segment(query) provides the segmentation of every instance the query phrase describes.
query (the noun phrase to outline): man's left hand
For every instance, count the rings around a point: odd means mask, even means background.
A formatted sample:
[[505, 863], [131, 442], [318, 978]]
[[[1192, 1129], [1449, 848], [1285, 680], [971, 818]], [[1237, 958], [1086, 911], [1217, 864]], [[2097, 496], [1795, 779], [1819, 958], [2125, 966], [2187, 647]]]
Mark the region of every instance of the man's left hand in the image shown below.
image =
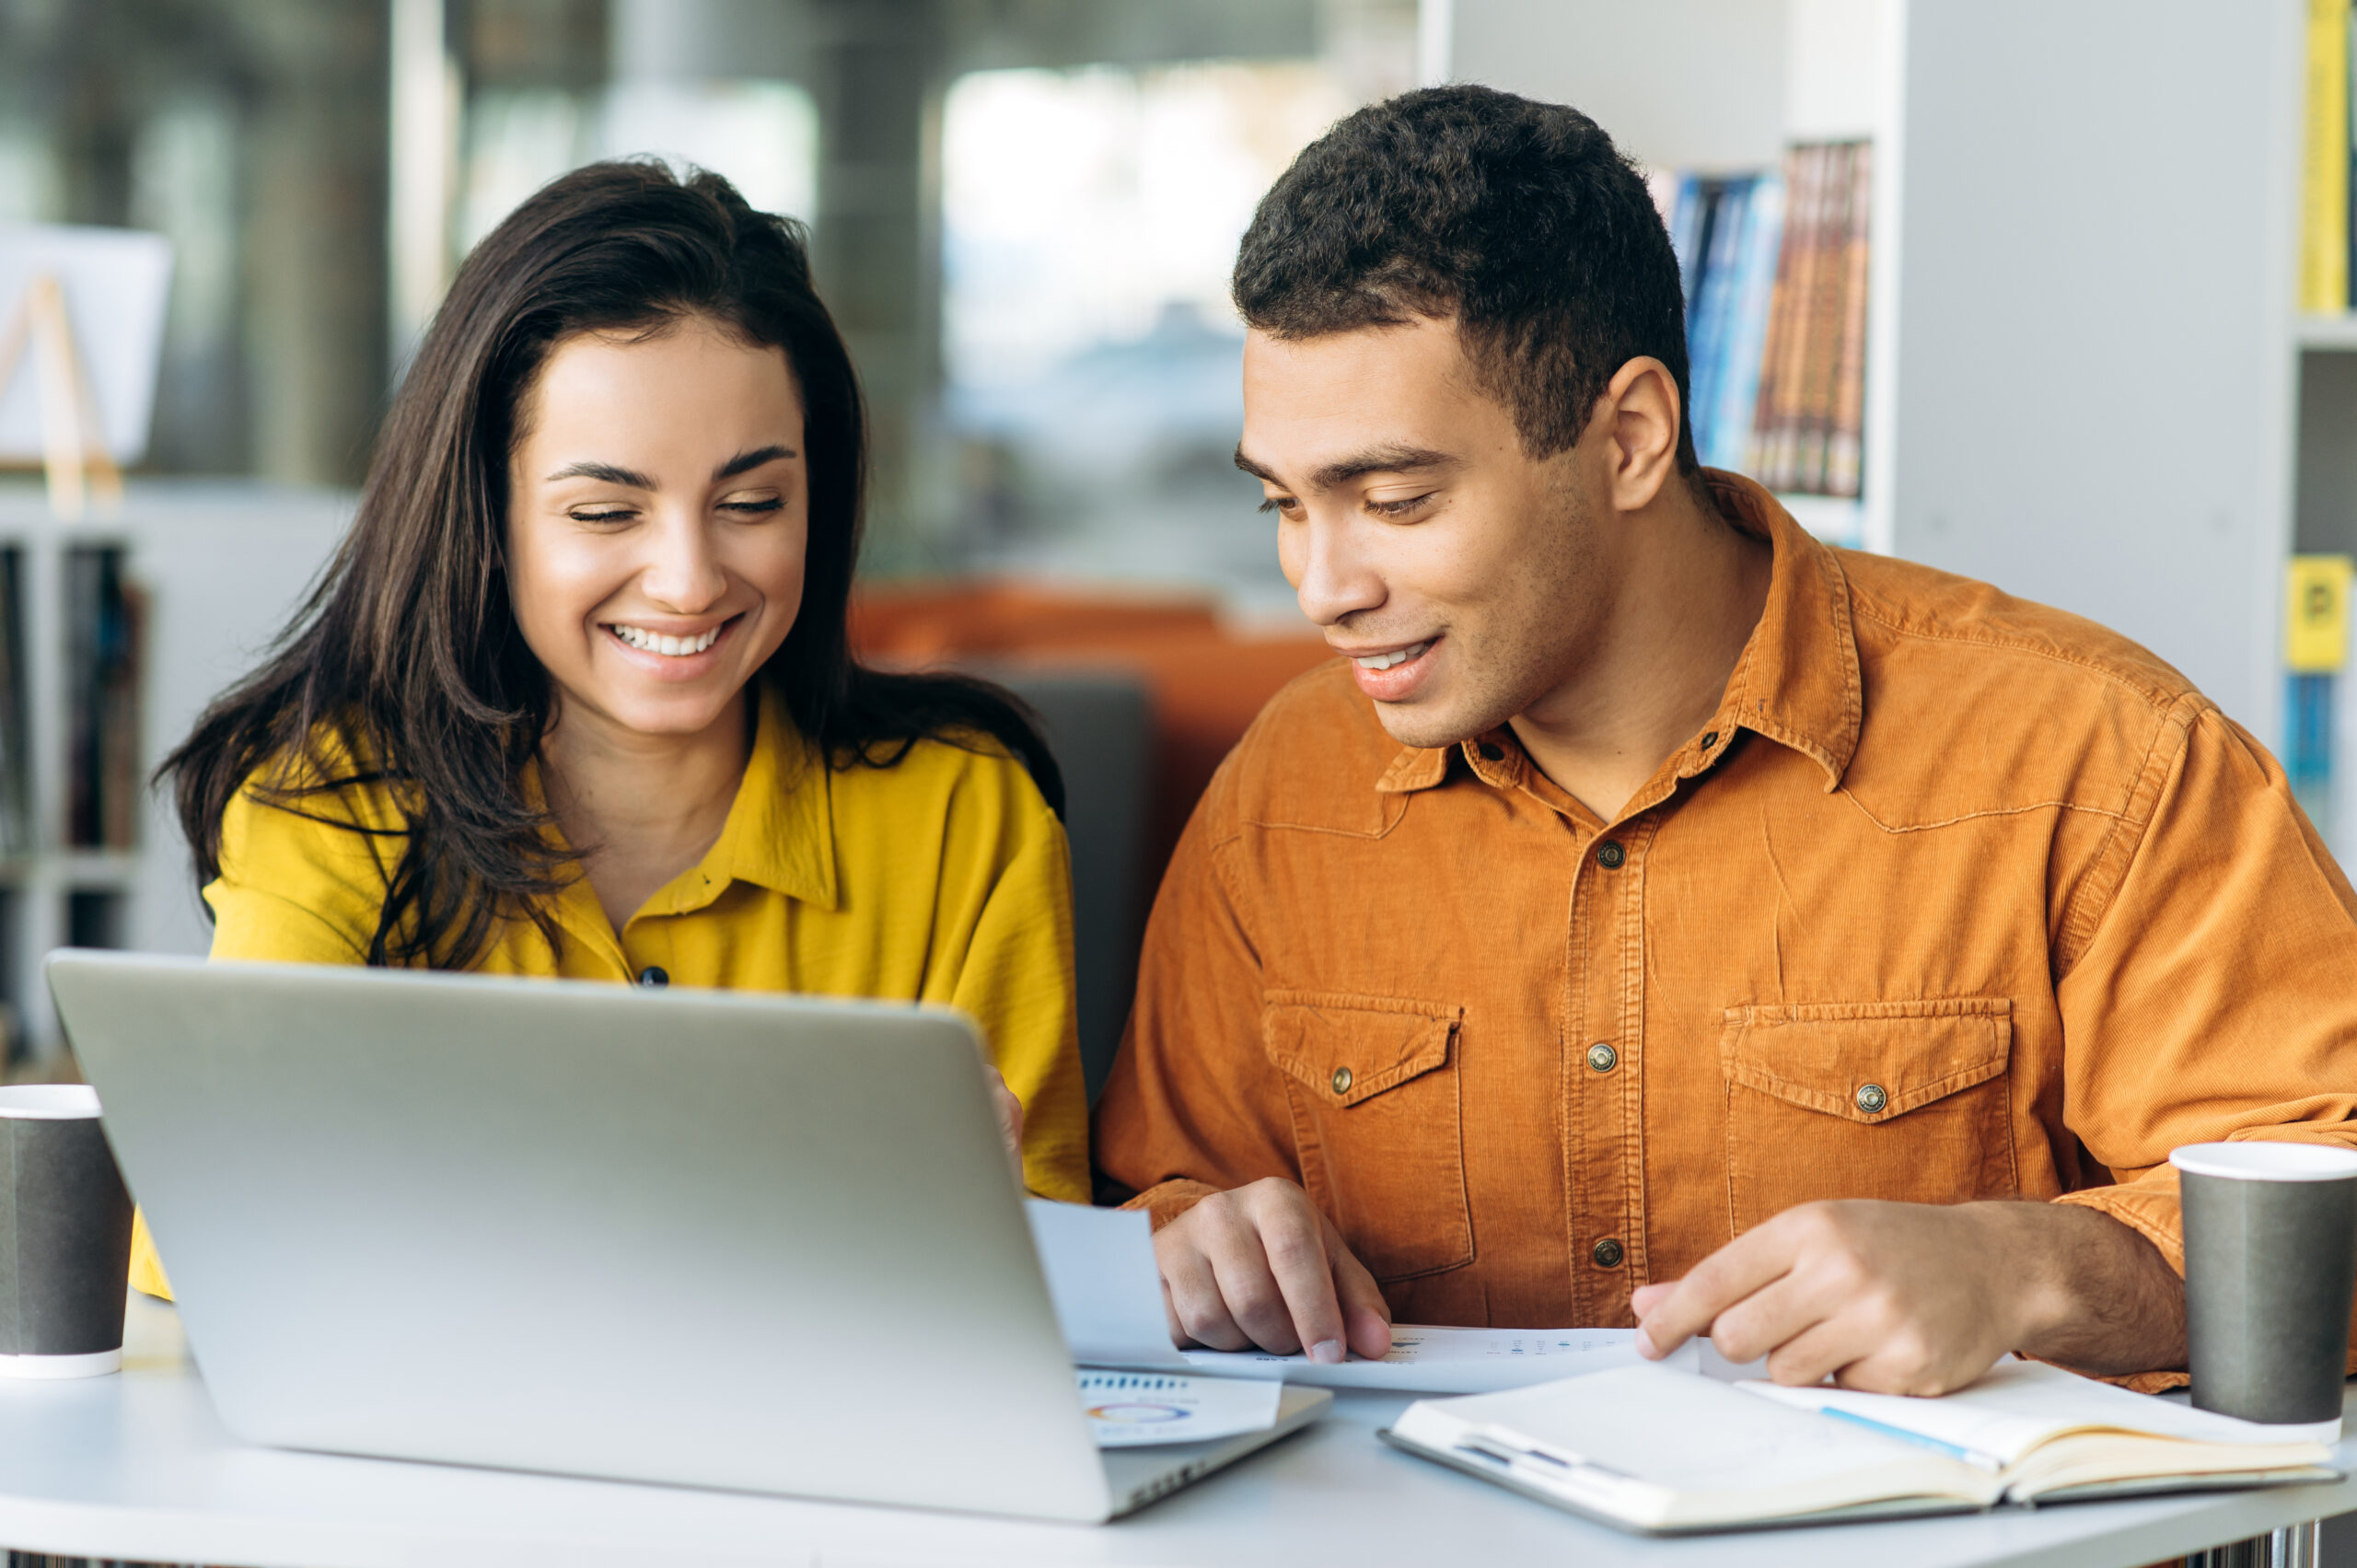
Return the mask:
[[1682, 1280], [1649, 1284], [1634, 1292], [1640, 1353], [1656, 1360], [1698, 1333], [1708, 1333], [1719, 1353], [1737, 1363], [1763, 1358], [1776, 1382], [1807, 1386], [1830, 1376], [1843, 1388], [1931, 1396], [1968, 1386], [2004, 1353], [2017, 1350], [2104, 1375], [2182, 1366], [2185, 1355], [2183, 1283], [2150, 1241], [2107, 1215], [2080, 1206], [1992, 1201], [1949, 1206], [1869, 1201], [1810, 1202], [1782, 1213], [1712, 1254]]

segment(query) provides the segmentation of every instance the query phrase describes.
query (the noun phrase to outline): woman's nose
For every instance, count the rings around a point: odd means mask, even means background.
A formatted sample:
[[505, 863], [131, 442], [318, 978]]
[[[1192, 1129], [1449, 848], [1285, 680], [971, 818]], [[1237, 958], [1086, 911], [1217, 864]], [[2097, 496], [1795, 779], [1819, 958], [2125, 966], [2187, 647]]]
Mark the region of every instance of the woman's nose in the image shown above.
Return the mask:
[[652, 555], [643, 573], [641, 587], [652, 600], [679, 613], [692, 615], [709, 609], [726, 590], [726, 579], [716, 557], [708, 528], [701, 519], [672, 519], [655, 532]]

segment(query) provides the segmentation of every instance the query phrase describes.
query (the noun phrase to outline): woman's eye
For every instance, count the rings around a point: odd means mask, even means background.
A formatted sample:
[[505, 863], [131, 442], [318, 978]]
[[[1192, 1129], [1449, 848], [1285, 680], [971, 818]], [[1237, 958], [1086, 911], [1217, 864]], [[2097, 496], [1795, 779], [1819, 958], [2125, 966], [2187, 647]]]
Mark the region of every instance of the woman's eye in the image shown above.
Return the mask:
[[588, 523], [609, 523], [625, 520], [636, 515], [633, 510], [625, 508], [606, 509], [574, 509], [568, 512], [568, 516], [576, 522]]
[[740, 515], [762, 515], [774, 513], [782, 509], [784, 504], [782, 497], [771, 497], [766, 499], [723, 502], [720, 509]]

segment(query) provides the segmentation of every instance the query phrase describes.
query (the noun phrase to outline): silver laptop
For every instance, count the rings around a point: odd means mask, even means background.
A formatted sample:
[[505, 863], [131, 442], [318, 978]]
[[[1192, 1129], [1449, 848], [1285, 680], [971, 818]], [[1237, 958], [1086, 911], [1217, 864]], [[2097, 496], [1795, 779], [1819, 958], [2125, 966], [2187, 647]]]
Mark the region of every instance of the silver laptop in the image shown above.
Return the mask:
[[1129, 1511], [1308, 1423], [1330, 1396], [1289, 1388], [1272, 1430], [1180, 1447], [1099, 1452], [1091, 1438], [965, 1018], [946, 1009], [772, 996], [61, 951], [47, 978], [77, 1058], [102, 1098], [107, 1130], [168, 1268], [188, 1336], [221, 1419], [247, 1441], [302, 1448], [1066, 1519], [1100, 1520]]

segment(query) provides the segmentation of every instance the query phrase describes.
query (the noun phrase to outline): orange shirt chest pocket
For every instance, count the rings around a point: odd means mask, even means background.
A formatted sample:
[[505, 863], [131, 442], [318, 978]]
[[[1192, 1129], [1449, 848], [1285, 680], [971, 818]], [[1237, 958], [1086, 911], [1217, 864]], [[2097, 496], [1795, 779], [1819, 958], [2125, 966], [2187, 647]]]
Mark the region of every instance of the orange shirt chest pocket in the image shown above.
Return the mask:
[[1473, 1259], [1472, 1229], [1465, 1179], [1457, 1046], [1462, 1010], [1456, 1005], [1375, 996], [1271, 990], [1264, 995], [1263, 1029], [1267, 1058], [1283, 1075], [1304, 1188], [1334, 1220], [1348, 1244], [1379, 1282], [1403, 1279], [1462, 1267]]
[[2012, 1196], [2017, 1188], [2009, 1096], [2010, 1002], [2003, 998], [1965, 997], [1892, 1002], [1737, 1006], [1725, 1010], [1722, 1053], [1726, 1099], [1726, 1168], [1732, 1228], [1738, 1235], [1788, 1207], [1812, 1201], [1855, 1198], [1939, 1203]]

